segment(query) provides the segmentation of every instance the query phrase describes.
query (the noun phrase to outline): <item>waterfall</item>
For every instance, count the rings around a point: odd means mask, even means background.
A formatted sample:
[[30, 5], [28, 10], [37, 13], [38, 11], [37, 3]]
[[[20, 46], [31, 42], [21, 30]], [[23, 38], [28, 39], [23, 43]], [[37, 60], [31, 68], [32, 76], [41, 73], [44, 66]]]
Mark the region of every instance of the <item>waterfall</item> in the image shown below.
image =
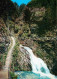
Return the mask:
[[46, 76], [50, 78], [50, 79], [57, 79], [57, 78], [55, 78], [55, 76], [51, 74], [46, 64], [42, 59], [35, 56], [30, 48], [25, 46], [20, 45], [20, 49], [22, 53], [23, 51], [25, 54], [25, 50], [27, 54], [28, 53], [30, 57], [30, 60], [32, 68], [32, 72], [39, 74], [42, 76]]

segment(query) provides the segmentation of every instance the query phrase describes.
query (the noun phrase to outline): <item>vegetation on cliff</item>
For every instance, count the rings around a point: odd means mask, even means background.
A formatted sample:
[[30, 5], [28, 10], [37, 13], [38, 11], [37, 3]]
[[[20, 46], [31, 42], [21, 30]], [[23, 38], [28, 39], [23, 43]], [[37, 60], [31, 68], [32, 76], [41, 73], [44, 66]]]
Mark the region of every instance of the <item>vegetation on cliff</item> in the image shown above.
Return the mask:
[[[17, 40], [16, 45], [13, 52], [13, 57], [12, 61], [13, 59], [12, 63], [13, 62], [11, 66], [11, 70], [13, 71], [22, 70], [20, 71], [25, 70], [23, 71], [28, 70], [28, 71], [31, 70], [31, 65], [29, 61], [29, 56], [25, 54], [25, 55], [20, 52], [19, 49], [19, 43], [23, 44], [24, 45], [29, 46], [33, 50], [35, 55], [43, 59], [47, 64], [50, 70], [53, 74], [57, 75], [57, 71], [56, 73], [57, 67], [56, 69], [57, 65], [57, 52], [56, 54], [57, 50], [57, 31], [56, 16], [56, 0], [33, 0], [25, 6], [23, 3], [21, 6], [19, 6], [15, 3], [11, 3], [13, 2], [10, 0], [1, 0], [0, 5], [1, 5], [0, 8], [0, 21], [1, 19], [0, 24], [0, 36], [2, 35], [8, 37], [9, 35], [13, 35], [14, 34]], [[26, 56], [25, 62], [24, 60], [23, 62], [21, 61], [23, 58], [23, 61]], [[8, 43], [9, 45], [9, 41], [8, 39]], [[29, 64], [27, 62], [28, 60]]]
[[[40, 7], [38, 8], [45, 7], [45, 14], [42, 21], [37, 22], [39, 26], [39, 29], [36, 29], [40, 31], [37, 33], [40, 33], [40, 35], [47, 32], [49, 29], [50, 31], [53, 30], [55, 28], [56, 29], [57, 28], [56, 25], [56, 8], [57, 4], [56, 6], [56, 0], [32, 0], [27, 6], [31, 8], [36, 8]], [[42, 8], [42, 10], [43, 10], [43, 9]], [[41, 32], [42, 32], [42, 33], [41, 34]]]

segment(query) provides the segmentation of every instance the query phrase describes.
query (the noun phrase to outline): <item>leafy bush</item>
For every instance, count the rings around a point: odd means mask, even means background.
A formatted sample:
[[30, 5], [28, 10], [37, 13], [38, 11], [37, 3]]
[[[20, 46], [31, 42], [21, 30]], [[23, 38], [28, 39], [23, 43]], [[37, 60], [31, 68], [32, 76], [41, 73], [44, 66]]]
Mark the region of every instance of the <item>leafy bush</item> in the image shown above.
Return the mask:
[[10, 79], [17, 79], [17, 75], [14, 74], [14, 72], [10, 71]]
[[24, 11], [24, 18], [25, 22], [29, 22], [28, 23], [30, 22], [31, 13], [28, 7], [26, 7]]
[[39, 28], [37, 29], [36, 27], [36, 33], [40, 36], [44, 35], [47, 31], [49, 31], [55, 29], [56, 23], [56, 0], [33, 0], [29, 3], [28, 4], [27, 6], [31, 8], [32, 6], [32, 8], [35, 7], [40, 8], [38, 7], [42, 8], [40, 7], [45, 7], [45, 15], [43, 19], [41, 21], [37, 22], [33, 21], [33, 22], [37, 23]]
[[18, 69], [18, 64], [17, 59], [19, 51], [19, 44], [16, 40], [16, 45], [15, 45], [13, 53], [13, 57], [12, 61], [13, 63], [11, 65], [11, 70], [13, 71], [17, 71]]
[[14, 31], [16, 33], [18, 33], [19, 29], [18, 25], [17, 27], [16, 25]]

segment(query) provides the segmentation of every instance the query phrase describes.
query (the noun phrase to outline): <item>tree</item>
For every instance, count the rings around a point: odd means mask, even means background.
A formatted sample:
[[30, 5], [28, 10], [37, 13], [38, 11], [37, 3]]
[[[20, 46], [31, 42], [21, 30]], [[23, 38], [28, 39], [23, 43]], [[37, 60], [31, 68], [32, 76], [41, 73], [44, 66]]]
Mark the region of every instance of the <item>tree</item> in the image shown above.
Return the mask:
[[15, 14], [16, 8], [14, 4], [11, 0], [1, 0], [0, 3], [0, 17], [2, 17], [6, 23], [7, 16], [11, 16]]
[[27, 6], [24, 11], [24, 18], [23, 18], [25, 22], [29, 24], [29, 35], [31, 31], [30, 32], [30, 27], [31, 19], [30, 21], [31, 16], [31, 12], [29, 8]]
[[38, 22], [39, 27], [40, 30], [39, 31], [42, 33], [42, 30], [41, 32], [40, 29], [41, 31], [41, 27], [43, 31], [44, 29], [45, 33], [46, 31], [51, 29], [52, 30], [56, 28], [56, 13], [57, 15], [56, 10], [57, 5], [56, 4], [56, 0], [33, 0], [29, 3], [28, 4], [27, 6], [30, 8], [32, 7], [32, 8], [36, 7], [37, 8], [45, 7], [46, 11], [45, 10], [45, 15], [42, 21]]
[[19, 17], [21, 15], [25, 7], [25, 4], [21, 4], [19, 8]]

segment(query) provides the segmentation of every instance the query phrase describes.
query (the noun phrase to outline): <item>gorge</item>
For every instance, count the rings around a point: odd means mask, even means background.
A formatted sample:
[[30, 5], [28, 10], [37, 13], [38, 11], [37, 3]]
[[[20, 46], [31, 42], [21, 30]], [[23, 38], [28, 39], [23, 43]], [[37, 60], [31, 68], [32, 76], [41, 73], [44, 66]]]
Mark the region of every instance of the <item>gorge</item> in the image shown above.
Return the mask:
[[[28, 73], [28, 74], [34, 72], [32, 73], [38, 74], [38, 77], [40, 77], [35, 79], [57, 79], [54, 75], [51, 74], [47, 66], [44, 61], [40, 58], [38, 58], [33, 54], [32, 50], [28, 47], [20, 45], [20, 47], [19, 47], [21, 52], [25, 53], [25, 51], [28, 55], [29, 54], [31, 64], [32, 68], [32, 72], [28, 72], [30, 73], [24, 71], [23, 72], [22, 76], [23, 74], [24, 76], [24, 72], [26, 74], [27, 73]], [[18, 71], [14, 74], [20, 74], [20, 70], [19, 73], [18, 72]], [[23, 79], [28, 79], [26, 78], [22, 78]], [[22, 79], [20, 78], [18, 78], [18, 79]], [[32, 79], [31, 77], [30, 79]]]

